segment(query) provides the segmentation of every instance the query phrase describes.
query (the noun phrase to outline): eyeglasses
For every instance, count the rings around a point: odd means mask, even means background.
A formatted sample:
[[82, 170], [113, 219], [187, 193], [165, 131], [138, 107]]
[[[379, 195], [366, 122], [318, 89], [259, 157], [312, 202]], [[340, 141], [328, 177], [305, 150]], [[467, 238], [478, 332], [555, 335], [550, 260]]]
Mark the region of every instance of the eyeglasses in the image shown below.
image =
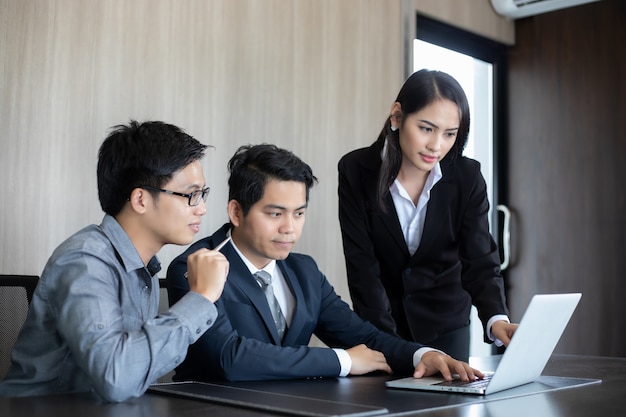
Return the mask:
[[207, 201], [206, 200], [210, 190], [210, 186], [203, 189], [194, 191], [188, 194], [157, 188], [149, 186], [141, 186], [141, 188], [162, 192], [167, 194], [179, 196], [183, 197], [188, 198], [188, 205], [193, 207], [199, 205], [201, 200]]

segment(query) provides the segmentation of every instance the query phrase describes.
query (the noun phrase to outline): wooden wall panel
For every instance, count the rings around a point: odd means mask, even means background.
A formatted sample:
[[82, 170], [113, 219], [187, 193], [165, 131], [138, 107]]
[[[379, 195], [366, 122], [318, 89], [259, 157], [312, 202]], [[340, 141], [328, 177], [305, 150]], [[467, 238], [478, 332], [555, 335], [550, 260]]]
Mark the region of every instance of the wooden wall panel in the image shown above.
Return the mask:
[[[4, 273], [39, 274], [53, 249], [73, 232], [103, 218], [97, 199], [95, 171], [98, 147], [111, 126], [133, 119], [158, 119], [177, 124], [202, 141], [215, 147], [204, 160], [205, 174], [212, 189], [200, 235], [205, 236], [226, 221], [226, 161], [240, 144], [270, 142], [289, 148], [311, 164], [321, 183], [312, 191], [308, 222], [298, 250], [313, 254], [345, 300], [348, 296], [337, 216], [336, 165], [341, 154], [374, 141], [402, 80], [401, 11], [400, 1], [365, 0], [0, 0], [0, 176], [2, 183], [0, 206], [0, 271]], [[159, 254], [165, 267], [184, 248], [166, 247]]]
[[[471, 0], [471, 8], [454, 0], [415, 3], [407, 0], [0, 0], [0, 208], [0, 273], [39, 274], [53, 249], [73, 232], [103, 218], [97, 199], [95, 171], [98, 147], [111, 126], [133, 119], [159, 119], [179, 125], [203, 142], [215, 146], [204, 160], [205, 174], [212, 189], [200, 236], [206, 235], [226, 221], [226, 161], [240, 144], [270, 142], [289, 148], [311, 164], [321, 183], [312, 192], [307, 226], [298, 250], [313, 254], [343, 298], [349, 301], [337, 218], [336, 163], [346, 151], [372, 143], [403, 80], [407, 38], [413, 33], [414, 9], [443, 20], [507, 42], [506, 29], [511, 24], [492, 14], [487, 0]], [[185, 248], [168, 246], [159, 253], [164, 267]], [[491, 32], [491, 25], [504, 26], [504, 32]]]

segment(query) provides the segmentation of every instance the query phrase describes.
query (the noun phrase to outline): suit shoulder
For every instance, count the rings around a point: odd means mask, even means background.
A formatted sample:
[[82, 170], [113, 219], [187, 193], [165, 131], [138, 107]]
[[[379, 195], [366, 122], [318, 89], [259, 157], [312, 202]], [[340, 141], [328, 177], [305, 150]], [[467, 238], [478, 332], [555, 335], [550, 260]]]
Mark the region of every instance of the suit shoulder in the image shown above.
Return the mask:
[[186, 265], [188, 256], [201, 248], [211, 249], [210, 242], [211, 237], [206, 237], [199, 240], [194, 243], [190, 246], [182, 253], [174, 258], [170, 264], [168, 270], [172, 268], [175, 265], [180, 264], [184, 264], [186, 270]]
[[318, 264], [311, 256], [299, 253], [290, 253], [288, 257], [285, 260], [281, 261], [285, 272], [296, 278], [301, 284], [303, 288], [320, 285], [326, 285], [328, 281], [324, 273], [319, 268]]
[[462, 179], [467, 180], [474, 181], [477, 177], [481, 175], [481, 165], [479, 161], [466, 157], [460, 157], [443, 167], [444, 175], [448, 175], [452, 174]]
[[372, 176], [377, 176], [382, 161], [380, 157], [380, 150], [376, 147], [379, 145], [375, 144], [369, 147], [354, 150], [348, 153], [341, 158], [338, 164], [339, 176], [349, 181], [362, 181], [366, 177], [368, 178], [367, 182], [370, 182]]
[[343, 155], [339, 161], [352, 161], [360, 159], [363, 155], [367, 153], [367, 150], [371, 147], [367, 146], [366, 147], [354, 149], [350, 151]]
[[324, 273], [320, 270], [318, 265], [314, 258], [308, 255], [303, 254], [299, 253], [290, 253], [290, 255], [283, 261], [286, 268], [295, 272], [298, 277], [307, 277], [310, 279], [315, 276], [320, 277], [325, 277]]
[[187, 256], [192, 253], [202, 248], [211, 249], [212, 245], [211, 242], [213, 237], [209, 236], [201, 239], [195, 242], [186, 249], [179, 257], [183, 257], [186, 259]]
[[317, 263], [314, 258], [308, 255], [300, 253], [295, 253], [291, 252], [284, 262], [291, 267], [308, 267], [318, 269]]
[[458, 158], [456, 162], [460, 169], [468, 171], [479, 171], [481, 166], [480, 162], [474, 159], [463, 156], [463, 157]]
[[360, 160], [369, 148], [365, 147], [361, 148], [350, 151], [342, 156], [340, 159], [339, 163], [340, 165], [349, 163], [353, 163], [356, 161]]

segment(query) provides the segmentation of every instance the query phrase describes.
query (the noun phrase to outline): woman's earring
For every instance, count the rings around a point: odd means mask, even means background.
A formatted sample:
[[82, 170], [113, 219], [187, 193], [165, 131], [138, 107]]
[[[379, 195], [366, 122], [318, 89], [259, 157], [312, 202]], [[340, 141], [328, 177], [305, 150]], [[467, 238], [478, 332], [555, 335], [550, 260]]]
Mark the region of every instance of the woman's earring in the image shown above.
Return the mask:
[[395, 132], [398, 128], [397, 126], [393, 125], [390, 126], [391, 130]]

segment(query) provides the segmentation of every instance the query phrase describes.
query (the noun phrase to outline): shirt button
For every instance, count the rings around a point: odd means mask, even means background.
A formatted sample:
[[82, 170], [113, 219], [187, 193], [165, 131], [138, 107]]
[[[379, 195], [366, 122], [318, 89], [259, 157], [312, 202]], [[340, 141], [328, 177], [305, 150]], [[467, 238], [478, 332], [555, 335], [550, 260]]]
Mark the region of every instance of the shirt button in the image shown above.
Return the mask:
[[201, 332], [201, 330], [200, 329], [196, 329], [196, 334], [200, 334]]
[[210, 318], [206, 323], [207, 325], [211, 325], [213, 322]]
[[142, 288], [143, 291], [147, 291], [149, 287], [146, 285]]

